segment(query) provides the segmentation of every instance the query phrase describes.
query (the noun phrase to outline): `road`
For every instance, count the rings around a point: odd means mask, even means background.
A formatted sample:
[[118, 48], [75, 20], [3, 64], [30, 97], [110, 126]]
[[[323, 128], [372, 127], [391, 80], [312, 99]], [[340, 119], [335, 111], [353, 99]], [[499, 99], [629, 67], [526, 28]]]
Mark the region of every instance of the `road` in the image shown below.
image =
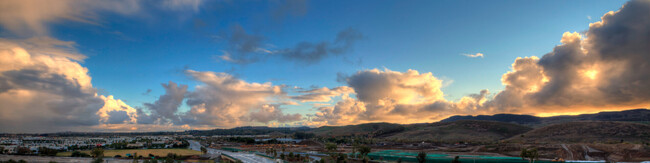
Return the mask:
[[[329, 155], [318, 153], [310, 153], [298, 152], [294, 152], [294, 154], [299, 154], [303, 156], [305, 156], [309, 155], [310, 158], [316, 161], [320, 161], [321, 159], [321, 157], [326, 157]], [[284, 152], [285, 155], [288, 155], [293, 152]], [[281, 154], [283, 152], [279, 151], [281, 152], [277, 152]]]
[[[206, 147], [207, 151], [208, 154], [217, 155], [222, 154], [226, 154], [230, 156], [240, 160], [245, 163], [274, 163], [274, 161], [265, 157], [259, 156], [254, 154], [239, 152], [231, 152], [223, 150], [215, 149]], [[191, 140], [187, 140], [190, 144], [190, 149], [200, 151], [201, 146], [202, 146], [199, 142]]]

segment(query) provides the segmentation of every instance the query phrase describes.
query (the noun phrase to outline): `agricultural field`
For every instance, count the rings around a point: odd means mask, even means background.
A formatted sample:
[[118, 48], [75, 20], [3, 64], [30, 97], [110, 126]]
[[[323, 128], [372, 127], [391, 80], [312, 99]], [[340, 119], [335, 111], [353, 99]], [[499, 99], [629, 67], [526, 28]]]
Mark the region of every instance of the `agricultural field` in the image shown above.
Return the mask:
[[[178, 155], [184, 156], [195, 155], [199, 155], [203, 154], [199, 151], [192, 150], [188, 149], [121, 149], [119, 150], [105, 150], [104, 152], [104, 156], [107, 157], [114, 157], [115, 155], [119, 155], [123, 157], [126, 157], [127, 152], [128, 153], [132, 155], [136, 153], [140, 156], [147, 157], [150, 153], [151, 155], [164, 157], [169, 153], [174, 153]], [[69, 156], [73, 153], [71, 152], [61, 152], [56, 154], [58, 155], [56, 156], [61, 156], [65, 157]], [[90, 154], [91, 150], [87, 150], [83, 151], [79, 151], [85, 153]]]

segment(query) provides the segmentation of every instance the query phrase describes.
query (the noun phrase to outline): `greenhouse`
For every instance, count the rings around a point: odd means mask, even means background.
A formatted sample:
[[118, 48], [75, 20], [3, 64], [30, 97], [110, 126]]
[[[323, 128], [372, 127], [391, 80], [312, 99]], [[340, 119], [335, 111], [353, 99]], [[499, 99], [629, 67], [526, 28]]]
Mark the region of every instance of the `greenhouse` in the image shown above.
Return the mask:
[[[459, 156], [459, 161], [463, 162], [474, 163], [528, 163], [528, 160], [525, 160], [520, 157], [508, 157], [494, 156], [472, 155], [455, 155], [432, 153], [427, 153], [426, 162], [429, 163], [446, 162], [446, 163], [450, 162], [457, 156]], [[384, 150], [382, 151], [372, 152], [368, 154], [368, 157], [374, 160], [396, 161], [401, 159], [401, 161], [406, 162], [418, 162], [417, 158], [418, 152], [410, 152], [398, 150]], [[537, 163], [543, 163], [550, 162], [552, 161], [538, 160]]]

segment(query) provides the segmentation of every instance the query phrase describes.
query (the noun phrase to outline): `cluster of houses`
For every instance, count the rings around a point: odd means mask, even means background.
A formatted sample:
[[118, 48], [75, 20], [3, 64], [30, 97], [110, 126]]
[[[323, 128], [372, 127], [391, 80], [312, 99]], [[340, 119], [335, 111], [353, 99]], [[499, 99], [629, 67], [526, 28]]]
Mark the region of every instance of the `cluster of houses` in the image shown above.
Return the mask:
[[149, 147], [164, 148], [171, 148], [175, 144], [179, 144], [183, 143], [174, 136], [138, 136], [130, 137], [126, 136], [112, 137], [56, 137], [34, 136], [16, 136], [14, 137], [0, 137], [0, 154], [19, 154], [19, 148], [28, 149], [34, 152], [38, 152], [39, 148], [43, 147], [60, 151], [67, 151], [89, 149], [97, 147], [108, 148], [108, 149], [116, 147], [110, 145], [118, 143], [123, 144], [128, 148], [145, 148]]

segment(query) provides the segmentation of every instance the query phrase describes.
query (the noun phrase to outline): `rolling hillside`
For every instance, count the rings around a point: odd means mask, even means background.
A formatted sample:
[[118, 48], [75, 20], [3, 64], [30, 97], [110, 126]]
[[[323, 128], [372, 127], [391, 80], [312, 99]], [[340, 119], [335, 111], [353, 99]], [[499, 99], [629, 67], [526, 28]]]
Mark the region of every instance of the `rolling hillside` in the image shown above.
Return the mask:
[[605, 121], [583, 121], [579, 122], [569, 122], [551, 125], [535, 129], [531, 131], [521, 134], [524, 136], [515, 136], [507, 140], [513, 142], [538, 143], [620, 143], [624, 142], [635, 143], [645, 143], [650, 142], [650, 125], [638, 123]]
[[311, 132], [318, 136], [326, 137], [339, 136], [351, 136], [355, 135], [372, 136], [384, 135], [387, 134], [404, 131], [405, 127], [399, 124], [385, 123], [368, 123], [364, 124], [343, 126], [325, 126], [313, 129]]
[[415, 124], [405, 125], [385, 123], [372, 123], [356, 125], [340, 126], [326, 126], [315, 129], [311, 131], [318, 136], [324, 137], [347, 136], [357, 135], [366, 136], [371, 136], [377, 138], [391, 140], [397, 140], [409, 142], [426, 141], [445, 142], [450, 143], [461, 142], [491, 142], [511, 137], [532, 130], [532, 128], [510, 123], [490, 121], [462, 120], [464, 121], [430, 123], [424, 124]]
[[515, 124], [509, 123], [490, 121], [463, 120], [461, 121], [432, 123], [428, 124], [421, 124], [407, 125], [406, 130], [405, 131], [389, 135], [384, 135], [383, 138], [395, 140], [414, 141], [429, 141], [450, 143], [461, 142], [474, 142], [478, 143], [483, 142], [492, 142], [508, 138], [532, 130], [532, 128]]

